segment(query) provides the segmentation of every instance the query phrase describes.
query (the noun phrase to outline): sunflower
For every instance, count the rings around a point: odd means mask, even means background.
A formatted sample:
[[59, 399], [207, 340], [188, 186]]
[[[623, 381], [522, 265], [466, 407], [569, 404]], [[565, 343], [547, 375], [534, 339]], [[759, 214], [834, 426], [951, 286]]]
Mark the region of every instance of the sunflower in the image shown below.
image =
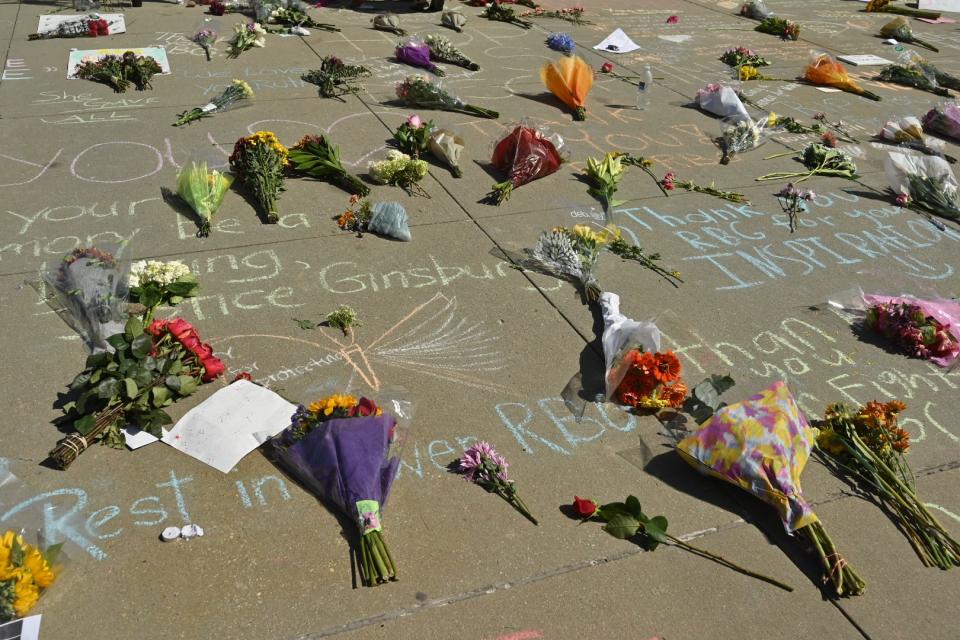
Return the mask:
[[658, 352], [655, 356], [655, 361], [652, 372], [656, 380], [662, 383], [675, 381], [679, 379], [682, 367], [680, 361], [671, 350], [666, 352]]
[[49, 587], [55, 579], [55, 574], [46, 559], [40, 551], [34, 547], [27, 546], [24, 550], [23, 568], [31, 574], [38, 587], [43, 588]]
[[25, 574], [22, 578], [17, 581], [15, 588], [15, 598], [13, 604], [14, 610], [19, 617], [25, 616], [35, 605], [39, 598], [39, 588], [29, 575]]
[[336, 412], [336, 417], [346, 416], [348, 411], [357, 404], [356, 398], [348, 394], [334, 394], [310, 404], [308, 409], [315, 414], [329, 417]]

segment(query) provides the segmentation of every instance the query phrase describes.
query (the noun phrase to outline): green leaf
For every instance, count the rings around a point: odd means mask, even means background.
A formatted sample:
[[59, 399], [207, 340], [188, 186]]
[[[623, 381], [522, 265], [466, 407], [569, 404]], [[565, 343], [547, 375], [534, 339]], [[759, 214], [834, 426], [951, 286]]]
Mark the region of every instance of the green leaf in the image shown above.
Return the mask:
[[134, 316], [129, 318], [125, 326], [125, 331], [124, 333], [125, 337], [128, 341], [132, 341], [137, 337], [144, 333], [144, 326], [143, 321], [138, 317]]
[[135, 398], [138, 392], [138, 387], [136, 383], [133, 379], [128, 377], [123, 380], [125, 387], [125, 394], [127, 398], [131, 400]]
[[74, 423], [74, 429], [83, 436], [86, 436], [95, 425], [95, 417], [92, 415], [85, 415]]
[[167, 286], [167, 290], [170, 296], [191, 297], [195, 296], [198, 292], [199, 286], [195, 279], [191, 281], [183, 281], [183, 280], [171, 283]]
[[711, 382], [717, 393], [721, 395], [736, 385], [735, 380], [728, 374], [723, 376], [715, 374], [711, 376]]
[[606, 523], [603, 529], [611, 535], [619, 539], [626, 540], [635, 536], [640, 526], [640, 524], [637, 519], [629, 515], [621, 514], [616, 514]]
[[100, 353], [92, 354], [86, 358], [85, 369], [93, 369], [100, 368], [108, 364], [111, 360], [111, 354], [105, 351]]
[[635, 496], [631, 495], [626, 498], [625, 506], [630, 515], [640, 520], [644, 518], [639, 500]]
[[63, 546], [63, 543], [59, 543], [48, 546], [42, 554], [48, 565], [53, 566], [56, 562], [59, 556], [59, 554]]
[[169, 389], [163, 386], [159, 386], [151, 388], [151, 397], [152, 403], [155, 408], [159, 408], [165, 406], [171, 402], [171, 393]]
[[181, 361], [177, 359], [171, 359], [171, 360], [166, 367], [164, 373], [171, 375], [179, 375], [183, 369], [183, 365]]
[[92, 373], [88, 372], [83, 372], [78, 374], [70, 384], [68, 388], [75, 391], [80, 389], [87, 385], [91, 378]]
[[193, 394], [198, 388], [198, 383], [196, 379], [191, 376], [185, 375], [179, 376], [180, 382], [180, 386], [179, 393], [184, 396]]
[[107, 338], [107, 343], [119, 351], [125, 349], [128, 343], [124, 335], [125, 334], [116, 334]]
[[180, 388], [180, 376], [170, 375], [165, 378], [165, 383], [166, 387], [175, 392], [179, 392]]
[[156, 307], [162, 301], [163, 295], [162, 287], [155, 283], [150, 283], [143, 287], [142, 286], [138, 299], [139, 303], [149, 308]]
[[663, 516], [656, 516], [646, 521], [643, 525], [644, 533], [650, 538], [658, 543], [666, 543], [668, 540], [666, 533], [668, 525], [667, 519]]
[[306, 330], [312, 330], [317, 328], [317, 324], [307, 319], [301, 319], [293, 318], [294, 322], [296, 322], [301, 329]]
[[141, 360], [149, 354], [153, 346], [153, 338], [150, 334], [142, 333], [133, 340], [131, 348], [133, 356], [138, 360]]
[[152, 372], [145, 368], [139, 368], [132, 377], [139, 387], [147, 388], [151, 385], [155, 376]]
[[120, 385], [117, 379], [110, 378], [102, 381], [96, 386], [95, 391], [97, 397], [108, 400], [116, 396], [120, 393]]
[[607, 522], [613, 517], [617, 515], [624, 515], [633, 517], [633, 515], [624, 503], [620, 502], [616, 502], [599, 506], [596, 512], [596, 516]]

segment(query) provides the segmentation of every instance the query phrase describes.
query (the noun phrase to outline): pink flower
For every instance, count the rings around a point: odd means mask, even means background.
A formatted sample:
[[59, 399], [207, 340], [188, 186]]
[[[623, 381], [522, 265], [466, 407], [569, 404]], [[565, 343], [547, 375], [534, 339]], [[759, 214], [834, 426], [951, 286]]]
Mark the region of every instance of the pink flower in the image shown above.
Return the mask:
[[414, 114], [407, 119], [407, 123], [411, 128], [416, 129], [420, 128], [423, 124], [422, 120], [418, 115]]
[[906, 207], [909, 203], [910, 199], [908, 194], [904, 193], [900, 193], [896, 198], [896, 202], [898, 206], [902, 207]]
[[679, 17], [675, 15], [672, 15], [667, 18], [666, 23], [669, 24], [677, 24], [679, 21]]

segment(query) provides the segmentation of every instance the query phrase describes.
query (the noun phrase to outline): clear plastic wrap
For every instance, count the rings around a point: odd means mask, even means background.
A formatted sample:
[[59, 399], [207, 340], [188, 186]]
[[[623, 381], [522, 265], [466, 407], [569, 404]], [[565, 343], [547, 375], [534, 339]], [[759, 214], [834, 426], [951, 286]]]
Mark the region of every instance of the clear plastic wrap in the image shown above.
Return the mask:
[[586, 225], [576, 225], [572, 228], [558, 227], [542, 232], [533, 249], [524, 249], [525, 257], [518, 260], [523, 267], [575, 284], [586, 302], [594, 302], [599, 298], [601, 290], [594, 272], [595, 267], [607, 238], [607, 231], [596, 232]]
[[890, 187], [897, 194], [904, 194], [908, 196], [910, 205], [921, 209], [929, 213], [951, 219], [960, 219], [960, 193], [957, 181], [947, 161], [940, 156], [910, 155], [899, 152], [890, 152], [884, 166]]
[[68, 554], [62, 549], [67, 540], [64, 533], [81, 527], [71, 515], [57, 513], [57, 519], [53, 517], [54, 506], [37, 501], [37, 493], [0, 464], [0, 576], [7, 576], [0, 580], [0, 622], [27, 616], [44, 592], [54, 585], [69, 561]]
[[372, 214], [367, 226], [368, 231], [374, 233], [391, 237], [401, 241], [410, 241], [412, 237], [410, 232], [407, 212], [401, 204], [396, 202], [376, 202], [371, 206]]
[[891, 143], [929, 155], [938, 155], [952, 163], [957, 161], [954, 157], [944, 154], [944, 143], [939, 140], [928, 139], [924, 134], [924, 129], [920, 119], [914, 116], [906, 116], [900, 117], [894, 116], [887, 119], [877, 137]]
[[220, 206], [234, 179], [233, 173], [222, 171], [226, 164], [222, 155], [211, 149], [193, 150], [188, 161], [180, 170], [177, 176], [177, 193], [193, 210], [199, 216], [197, 237], [205, 237], [209, 235], [212, 216]]
[[729, 86], [718, 84], [709, 84], [697, 91], [694, 102], [702, 110], [722, 118], [750, 119], [749, 113], [735, 90]]
[[773, 12], [768, 8], [763, 0], [749, 0], [743, 3], [740, 8], [740, 14], [745, 17], [756, 20], [763, 20], [773, 15]]
[[465, 146], [465, 142], [463, 138], [450, 130], [444, 129], [437, 129], [431, 133], [428, 143], [428, 147], [432, 155], [438, 159], [446, 163], [450, 169], [453, 177], [458, 178], [462, 177], [462, 171], [460, 167], [460, 158]]
[[99, 247], [85, 247], [76, 249], [67, 254], [59, 261], [54, 269], [41, 273], [46, 301], [61, 318], [79, 334], [88, 350], [92, 353], [112, 350], [106, 339], [112, 335], [123, 332], [127, 317], [126, 306], [128, 297], [129, 261], [121, 257], [125, 246], [106, 244]]
[[608, 401], [612, 399], [621, 382], [624, 378], [630, 365], [627, 358], [628, 353], [639, 348], [644, 351], [654, 353], [660, 351], [660, 331], [653, 322], [639, 322], [627, 317], [620, 312], [620, 296], [611, 292], [602, 292], [599, 299], [604, 326], [602, 341], [605, 359], [605, 381], [606, 397]]
[[925, 359], [941, 367], [951, 370], [956, 367], [960, 356], [960, 301], [939, 296], [932, 292], [921, 297], [914, 294], [866, 293], [858, 286], [836, 294], [828, 300], [829, 307], [860, 330], [884, 337], [906, 355]]
[[927, 112], [923, 118], [923, 125], [926, 130], [939, 136], [950, 138], [956, 141], [960, 141], [960, 103], [953, 101], [948, 101], [941, 104]]
[[728, 164], [733, 155], [750, 151], [762, 145], [773, 132], [773, 128], [766, 126], [770, 123], [768, 118], [762, 118], [755, 121], [749, 117], [733, 116], [735, 117], [721, 119], [720, 134], [715, 141], [722, 151], [721, 164]]

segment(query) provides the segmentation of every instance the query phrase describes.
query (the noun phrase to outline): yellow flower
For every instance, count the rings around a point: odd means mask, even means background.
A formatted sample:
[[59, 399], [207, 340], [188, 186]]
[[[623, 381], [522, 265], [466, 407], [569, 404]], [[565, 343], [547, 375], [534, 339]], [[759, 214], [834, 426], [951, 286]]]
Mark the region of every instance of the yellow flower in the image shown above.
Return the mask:
[[246, 97], [253, 97], [253, 91], [249, 84], [242, 80], [235, 79], [231, 82], [236, 86], [240, 87]]
[[771, 112], [768, 117], [767, 122], [767, 126], [771, 127], [776, 126], [778, 121], [778, 117], [775, 112]]
[[23, 568], [31, 574], [38, 587], [43, 588], [49, 587], [55, 581], [55, 573], [39, 550], [34, 547], [28, 545], [24, 550], [24, 557]]
[[15, 599], [13, 605], [15, 613], [20, 617], [26, 616], [35, 605], [39, 598], [39, 588], [28, 575], [18, 580], [15, 587]]
[[572, 237], [592, 247], [598, 246], [604, 244], [607, 240], [607, 231], [597, 232], [593, 231], [589, 226], [583, 225], [575, 225], [572, 230]]
[[312, 413], [330, 416], [336, 409], [341, 409], [348, 410], [356, 406], [357, 402], [356, 398], [348, 394], [334, 394], [310, 404], [308, 408]]
[[739, 68], [739, 79], [742, 81], [747, 81], [752, 80], [758, 78], [760, 74], [756, 67], [748, 65], [744, 65]]

